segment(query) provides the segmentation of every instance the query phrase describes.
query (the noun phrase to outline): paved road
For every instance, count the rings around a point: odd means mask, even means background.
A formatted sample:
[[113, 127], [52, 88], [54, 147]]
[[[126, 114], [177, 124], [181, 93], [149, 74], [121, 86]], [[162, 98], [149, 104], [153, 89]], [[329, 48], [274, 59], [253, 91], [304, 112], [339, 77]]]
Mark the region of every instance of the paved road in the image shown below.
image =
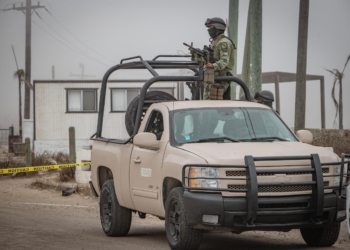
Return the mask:
[[[68, 197], [62, 197], [59, 192], [50, 190], [33, 189], [28, 186], [32, 180], [24, 178], [8, 180], [0, 179], [0, 249], [93, 249], [163, 249], [169, 249], [165, 238], [164, 222], [157, 218], [150, 216], [143, 220], [134, 215], [131, 229], [129, 235], [125, 237], [113, 238], [105, 236], [100, 225], [97, 200], [92, 198], [74, 194]], [[304, 244], [298, 231], [294, 230], [288, 233], [272, 232], [252, 232], [236, 235], [229, 233], [218, 233], [204, 234], [203, 240], [200, 249], [298, 249], [311, 249]], [[350, 241], [343, 237], [334, 247], [321, 249], [350, 249]]]

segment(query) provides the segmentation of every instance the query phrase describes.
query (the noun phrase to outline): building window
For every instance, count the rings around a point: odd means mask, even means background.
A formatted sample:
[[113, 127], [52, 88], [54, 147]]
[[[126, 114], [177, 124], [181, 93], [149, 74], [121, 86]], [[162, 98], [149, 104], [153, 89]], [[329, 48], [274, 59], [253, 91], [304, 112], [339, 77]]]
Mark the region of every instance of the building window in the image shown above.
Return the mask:
[[[114, 112], [124, 112], [126, 111], [128, 106], [132, 100], [140, 94], [140, 90], [139, 88], [129, 89], [125, 89], [119, 88], [117, 89], [111, 89], [111, 111]], [[172, 95], [174, 94], [174, 89], [172, 88], [150, 88], [149, 92], [150, 91], [154, 91], [156, 90], [166, 92]]]
[[111, 90], [112, 96], [112, 111], [126, 111], [127, 108], [130, 103], [134, 98], [140, 94], [140, 89], [113, 89]]
[[67, 89], [67, 112], [97, 112], [97, 89]]

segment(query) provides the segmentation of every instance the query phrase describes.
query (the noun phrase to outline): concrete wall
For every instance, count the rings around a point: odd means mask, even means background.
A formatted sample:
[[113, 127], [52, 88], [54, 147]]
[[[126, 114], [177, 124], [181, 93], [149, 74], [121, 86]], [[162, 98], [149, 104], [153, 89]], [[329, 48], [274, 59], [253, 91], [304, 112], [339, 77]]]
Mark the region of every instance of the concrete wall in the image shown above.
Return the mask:
[[312, 133], [314, 138], [313, 141], [313, 145], [318, 146], [329, 147], [333, 147], [335, 153], [339, 156], [343, 153], [350, 154], [350, 130], [325, 129], [306, 129], [308, 130]]
[[[76, 167], [75, 175], [75, 179], [77, 183], [89, 183], [89, 182], [91, 179], [91, 167], [89, 166], [84, 166], [80, 167]], [[81, 150], [77, 150], [76, 159], [77, 159], [77, 163], [84, 162], [90, 162], [91, 160], [91, 150], [87, 150], [83, 149]]]

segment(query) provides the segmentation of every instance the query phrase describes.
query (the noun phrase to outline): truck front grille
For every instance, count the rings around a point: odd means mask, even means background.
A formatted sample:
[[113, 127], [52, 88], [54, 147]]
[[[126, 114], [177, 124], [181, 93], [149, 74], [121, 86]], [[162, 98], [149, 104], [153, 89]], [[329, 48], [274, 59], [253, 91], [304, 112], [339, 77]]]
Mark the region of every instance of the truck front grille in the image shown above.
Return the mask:
[[[227, 177], [238, 176], [246, 176], [246, 171], [242, 170], [244, 171], [226, 171], [226, 175]], [[311, 174], [311, 172], [297, 172], [293, 173], [288, 173], [285, 175], [304, 175]], [[257, 176], [272, 176], [275, 174], [263, 173], [257, 173]], [[322, 173], [329, 173], [329, 168], [322, 168]]]
[[[311, 191], [312, 189], [312, 185], [302, 185], [292, 186], [285, 185], [287, 186], [274, 186], [273, 184], [270, 186], [259, 186], [258, 188], [258, 192], [263, 193], [267, 193], [286, 192], [294, 192], [307, 191]], [[241, 190], [246, 189], [246, 185], [233, 185], [229, 184], [228, 187], [228, 189], [234, 189]], [[324, 181], [324, 186], [329, 186], [329, 182], [327, 180], [325, 183]]]

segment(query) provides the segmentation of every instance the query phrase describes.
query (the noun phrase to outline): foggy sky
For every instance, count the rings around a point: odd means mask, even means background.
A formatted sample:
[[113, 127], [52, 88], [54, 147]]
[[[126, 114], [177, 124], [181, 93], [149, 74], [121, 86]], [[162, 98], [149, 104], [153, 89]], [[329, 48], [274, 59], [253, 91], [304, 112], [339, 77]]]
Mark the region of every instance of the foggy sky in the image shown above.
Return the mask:
[[[117, 0], [48, 0], [40, 1], [52, 14], [43, 9], [37, 9], [40, 18], [34, 12], [32, 16], [32, 47], [32, 80], [52, 80], [52, 66], [55, 65], [55, 79], [80, 79], [69, 74], [81, 74], [80, 63], [85, 65], [85, 74], [95, 76], [86, 79], [101, 79], [106, 70], [119, 62], [123, 58], [140, 55], [145, 59], [151, 59], [159, 54], [169, 54], [188, 53], [187, 47], [182, 46], [183, 42], [193, 42], [196, 47], [200, 48], [209, 43], [209, 37], [204, 23], [207, 18], [214, 17], [228, 18], [228, 0], [215, 1], [199, 0], [186, 1], [182, 0], [173, 1], [159, 0], [138, 1], [134, 0], [123, 1]], [[308, 53], [307, 58], [307, 74], [325, 75], [326, 115], [326, 128], [333, 128], [335, 108], [330, 96], [334, 77], [324, 69], [343, 69], [345, 61], [350, 52], [350, 30], [348, 26], [350, 22], [350, 1], [344, 0], [329, 1], [325, 0], [310, 0]], [[296, 72], [299, 1], [293, 0], [263, 0], [263, 27], [262, 72], [274, 71]], [[25, 15], [18, 11], [0, 12], [0, 128], [8, 128], [12, 123], [18, 132], [18, 81], [12, 77], [16, 68], [11, 46], [14, 46], [19, 67], [25, 69]], [[306, 128], [321, 128], [320, 113], [319, 81], [307, 82]], [[294, 126], [295, 83], [280, 83], [281, 99], [281, 115], [289, 126]], [[241, 0], [239, 4], [239, 23], [237, 72], [241, 73], [249, 1]], [[344, 128], [350, 129], [350, 101], [348, 97], [350, 92], [350, 65], [348, 65], [343, 82]], [[111, 78], [145, 78], [150, 75], [145, 73], [125, 71]], [[13, 3], [21, 3], [17, 0], [0, 0], [0, 9], [10, 8]], [[275, 92], [272, 84], [264, 84], [263, 88]], [[32, 0], [32, 4], [36, 6], [37, 2]]]

